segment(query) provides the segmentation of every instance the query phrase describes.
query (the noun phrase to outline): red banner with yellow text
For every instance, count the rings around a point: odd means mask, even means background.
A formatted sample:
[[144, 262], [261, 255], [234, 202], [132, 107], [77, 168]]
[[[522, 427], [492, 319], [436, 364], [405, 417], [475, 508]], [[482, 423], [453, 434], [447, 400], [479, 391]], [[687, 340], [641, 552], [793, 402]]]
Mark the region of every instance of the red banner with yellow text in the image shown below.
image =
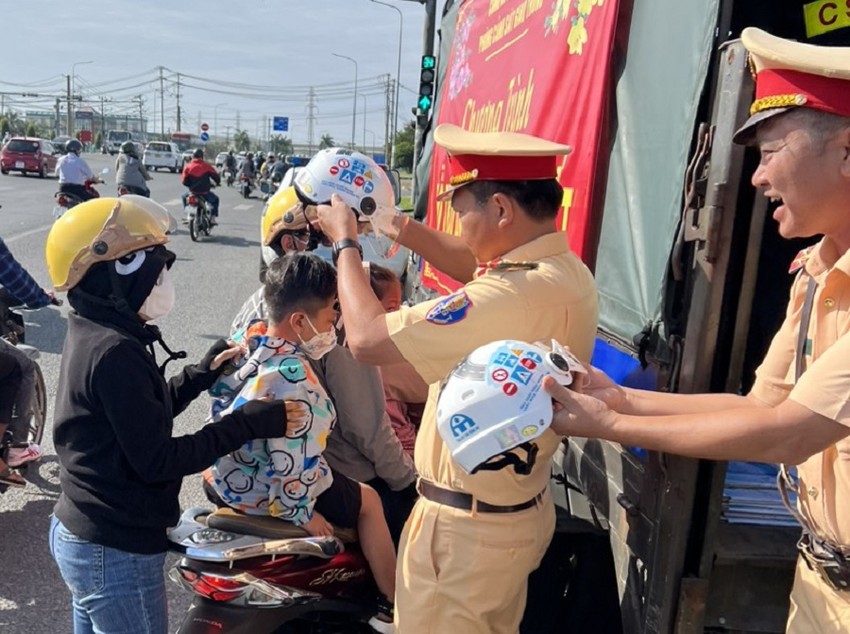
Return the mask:
[[[460, 7], [440, 99], [437, 123], [453, 123], [471, 131], [489, 132], [502, 131], [520, 132], [571, 145], [574, 151], [559, 164], [559, 181], [564, 187], [563, 207], [558, 219], [559, 230], [565, 231], [572, 249], [582, 257], [586, 256], [591, 227], [588, 219], [599, 152], [608, 144], [602, 129], [608, 92], [611, 57], [617, 14], [617, 0], [468, 0]], [[437, 203], [436, 196], [448, 187], [449, 176], [446, 152], [435, 144], [432, 157], [427, 219], [428, 225], [451, 234], [460, 234], [460, 225], [449, 201]], [[427, 287], [447, 293], [459, 287], [455, 281], [424, 262], [421, 274]]]

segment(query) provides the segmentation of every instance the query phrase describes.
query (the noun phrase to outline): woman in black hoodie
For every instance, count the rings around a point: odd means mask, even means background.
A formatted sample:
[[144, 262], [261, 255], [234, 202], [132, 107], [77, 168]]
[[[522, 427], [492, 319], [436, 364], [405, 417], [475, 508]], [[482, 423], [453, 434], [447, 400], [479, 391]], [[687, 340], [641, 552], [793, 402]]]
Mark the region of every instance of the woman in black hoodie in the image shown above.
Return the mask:
[[[165, 364], [186, 354], [172, 352], [162, 340], [159, 330], [147, 322], [168, 314], [174, 299], [169, 270], [176, 256], [165, 248], [168, 212], [156, 203], [101, 197], [73, 208], [54, 224], [47, 239], [46, 256], [49, 272], [57, 290], [66, 290], [72, 308], [61, 363], [54, 418], [54, 441], [60, 464], [61, 495], [55, 507], [50, 532], [50, 549], [73, 598], [74, 632], [166, 633], [167, 607], [163, 566], [167, 547], [166, 528], [176, 524], [179, 514], [178, 497], [182, 476], [198, 472], [251, 439], [283, 436], [288, 412], [281, 401], [251, 403], [222, 420], [191, 435], [172, 438], [173, 418], [213, 383], [226, 361], [240, 351], [223, 340], [217, 341], [198, 364], [186, 366], [182, 372], [167, 381], [163, 378]], [[168, 356], [164, 363], [157, 365], [153, 344], [159, 343]]]

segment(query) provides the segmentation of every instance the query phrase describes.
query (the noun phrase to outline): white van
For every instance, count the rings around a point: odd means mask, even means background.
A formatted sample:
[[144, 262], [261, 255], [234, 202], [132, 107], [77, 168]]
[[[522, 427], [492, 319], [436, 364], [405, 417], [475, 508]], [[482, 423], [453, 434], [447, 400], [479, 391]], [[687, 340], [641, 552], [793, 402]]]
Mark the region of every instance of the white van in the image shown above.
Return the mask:
[[148, 170], [155, 170], [161, 168], [169, 169], [172, 173], [176, 173], [182, 166], [182, 159], [180, 151], [175, 143], [157, 141], [148, 143], [144, 151], [142, 162]]
[[111, 155], [117, 154], [120, 150], [121, 144], [127, 141], [132, 141], [144, 146], [146, 139], [144, 134], [137, 132], [132, 132], [124, 130], [109, 130], [107, 134], [104, 144], [107, 152]]

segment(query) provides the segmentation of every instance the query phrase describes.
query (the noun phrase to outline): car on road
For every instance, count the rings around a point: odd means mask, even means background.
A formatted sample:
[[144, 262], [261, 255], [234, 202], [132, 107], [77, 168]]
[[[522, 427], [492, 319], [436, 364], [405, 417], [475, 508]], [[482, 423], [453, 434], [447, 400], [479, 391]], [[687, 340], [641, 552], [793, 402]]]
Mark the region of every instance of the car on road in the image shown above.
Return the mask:
[[182, 165], [184, 166], [188, 164], [193, 158], [194, 149], [187, 149], [182, 152]]
[[57, 155], [65, 155], [65, 144], [72, 138], [69, 136], [60, 135], [55, 137], [51, 140], [51, 142]]
[[142, 162], [148, 170], [157, 170], [161, 168], [169, 169], [174, 174], [182, 167], [183, 159], [178, 148], [175, 143], [158, 141], [156, 142], [150, 142], [144, 150]]
[[49, 140], [32, 137], [12, 137], [0, 152], [0, 173], [7, 174], [12, 171], [17, 171], [23, 174], [36, 173], [42, 178], [55, 171], [57, 161], [55, 148]]
[[219, 152], [215, 158], [215, 168], [223, 168], [228, 154], [227, 152]]

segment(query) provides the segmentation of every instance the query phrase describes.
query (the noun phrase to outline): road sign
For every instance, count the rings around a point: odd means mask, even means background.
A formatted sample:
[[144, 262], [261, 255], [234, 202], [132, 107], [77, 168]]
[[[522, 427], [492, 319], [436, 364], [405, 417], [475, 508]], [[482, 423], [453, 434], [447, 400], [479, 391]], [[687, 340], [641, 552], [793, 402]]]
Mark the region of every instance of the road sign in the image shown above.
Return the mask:
[[285, 132], [289, 130], [289, 118], [281, 116], [273, 116], [273, 131], [278, 132]]
[[200, 127], [203, 132], [207, 132], [209, 129], [209, 125], [205, 122], [203, 123], [202, 123]]
[[200, 139], [202, 143], [206, 143], [209, 139], [209, 134], [206, 132], [202, 132], [200, 136]]

